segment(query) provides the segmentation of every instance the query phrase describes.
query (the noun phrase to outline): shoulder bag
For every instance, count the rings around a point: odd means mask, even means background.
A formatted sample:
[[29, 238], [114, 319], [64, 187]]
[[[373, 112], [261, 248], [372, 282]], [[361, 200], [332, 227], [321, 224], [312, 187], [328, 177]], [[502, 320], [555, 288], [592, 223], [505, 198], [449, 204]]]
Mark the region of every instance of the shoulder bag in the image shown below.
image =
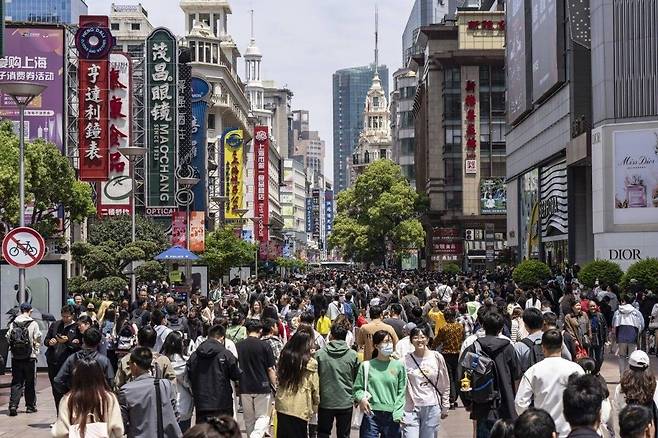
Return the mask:
[[164, 433], [163, 421], [162, 414], [162, 402], [161, 391], [159, 381], [160, 383], [160, 378], [155, 378], [154, 381], [156, 396], [157, 433], [157, 438], [165, 438]]
[[[352, 421], [352, 427], [356, 429], [360, 428], [365, 412], [361, 408], [358, 404], [353, 410]], [[368, 392], [368, 382], [369, 368], [370, 364], [368, 360], [363, 363], [364, 373], [364, 398], [369, 399], [370, 395]]]
[[[93, 420], [87, 423], [85, 429], [84, 434], [84, 438], [109, 438], [107, 430], [107, 422], [96, 422], [94, 414], [88, 414], [88, 419]], [[70, 425], [68, 437], [71, 438], [81, 438], [82, 436], [79, 424]]]

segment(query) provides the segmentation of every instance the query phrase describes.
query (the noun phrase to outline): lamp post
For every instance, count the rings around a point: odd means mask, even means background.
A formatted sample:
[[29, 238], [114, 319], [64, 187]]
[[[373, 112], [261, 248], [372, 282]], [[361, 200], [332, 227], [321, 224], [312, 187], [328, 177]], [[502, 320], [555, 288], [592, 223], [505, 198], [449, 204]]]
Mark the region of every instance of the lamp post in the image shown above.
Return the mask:
[[254, 225], [254, 231], [253, 233], [254, 237], [254, 241], [256, 245], [255, 256], [255, 276], [257, 282], [258, 280], [258, 262], [259, 250], [260, 242], [256, 236], [257, 236], [256, 228], [261, 220], [263, 219], [259, 217], [253, 217], [249, 219], [251, 219]]
[[[199, 178], [195, 177], [178, 177], [178, 183], [186, 189], [191, 190], [200, 180]], [[186, 203], [186, 248], [189, 252], [190, 248], [190, 205], [191, 203], [189, 198]], [[186, 278], [189, 280], [191, 276], [191, 266], [189, 260], [186, 267]]]
[[[118, 150], [129, 162], [130, 167], [131, 189], [131, 242], [134, 244], [136, 240], [136, 208], [135, 197], [136, 190], [135, 169], [135, 165], [138, 158], [144, 157], [146, 153], [146, 149], [142, 147], [126, 146], [124, 147], [119, 147]], [[136, 277], [134, 271], [134, 262], [130, 261], [131, 273], [131, 298], [132, 302], [136, 302]]]
[[[25, 210], [24, 175], [24, 133], [25, 125], [24, 114], [25, 108], [34, 98], [38, 96], [45, 90], [46, 86], [41, 84], [26, 82], [14, 81], [16, 82], [6, 82], [0, 83], [0, 91], [10, 96], [19, 108], [20, 119], [19, 126], [19, 166], [18, 170], [19, 174], [19, 226], [24, 228], [25, 224], [24, 214]], [[25, 268], [19, 268], [19, 304], [26, 302], [25, 283]]]

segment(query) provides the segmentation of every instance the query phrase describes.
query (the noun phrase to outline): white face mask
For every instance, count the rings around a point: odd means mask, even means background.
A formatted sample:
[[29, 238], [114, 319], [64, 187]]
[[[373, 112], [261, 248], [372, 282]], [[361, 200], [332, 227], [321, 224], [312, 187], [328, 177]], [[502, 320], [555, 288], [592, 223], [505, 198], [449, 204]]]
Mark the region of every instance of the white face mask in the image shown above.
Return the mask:
[[380, 350], [384, 356], [390, 356], [393, 352], [393, 344], [391, 343], [380, 344]]

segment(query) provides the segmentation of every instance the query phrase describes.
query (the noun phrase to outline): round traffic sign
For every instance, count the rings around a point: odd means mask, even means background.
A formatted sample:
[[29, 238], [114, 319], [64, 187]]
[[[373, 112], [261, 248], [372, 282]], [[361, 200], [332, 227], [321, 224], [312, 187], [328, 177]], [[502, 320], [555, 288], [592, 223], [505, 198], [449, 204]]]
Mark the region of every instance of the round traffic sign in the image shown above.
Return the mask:
[[43, 238], [36, 230], [26, 227], [18, 227], [7, 233], [2, 242], [2, 253], [5, 260], [10, 264], [19, 268], [29, 268], [34, 266], [42, 260], [45, 254], [46, 248], [45, 242]]

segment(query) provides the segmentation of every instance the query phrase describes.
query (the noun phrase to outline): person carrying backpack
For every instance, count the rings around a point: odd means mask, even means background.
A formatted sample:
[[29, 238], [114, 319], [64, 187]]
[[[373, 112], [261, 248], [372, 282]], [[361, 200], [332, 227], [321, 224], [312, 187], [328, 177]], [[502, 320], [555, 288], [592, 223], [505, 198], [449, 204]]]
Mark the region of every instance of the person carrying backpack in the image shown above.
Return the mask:
[[542, 336], [541, 347], [543, 351], [543, 360], [530, 367], [524, 374], [519, 385], [515, 400], [516, 412], [520, 415], [532, 405], [537, 409], [542, 409], [548, 412], [554, 420], [559, 437], [563, 438], [569, 435], [571, 429], [563, 414], [562, 395], [572, 374], [582, 375], [586, 373], [577, 363], [561, 358], [562, 341], [562, 333], [554, 328], [545, 332]]
[[485, 331], [485, 336], [477, 339], [462, 352], [459, 362], [459, 374], [462, 378], [461, 385], [461, 397], [464, 405], [470, 413], [470, 418], [476, 422], [476, 438], [489, 438], [491, 429], [498, 419], [515, 420], [517, 416], [514, 405], [514, 384], [521, 376], [520, 367], [517, 355], [510, 341], [498, 336], [502, 330], [504, 323], [504, 318], [495, 308], [482, 312], [478, 317]]
[[[518, 356], [522, 372], [524, 373], [532, 366], [544, 358], [542, 347], [542, 340], [544, 321], [544, 316], [540, 310], [532, 307], [524, 310], [522, 317], [525, 328], [528, 332], [528, 336], [515, 343], [514, 347]], [[572, 360], [571, 354], [563, 342], [561, 350], [561, 357], [567, 360]]]
[[36, 377], [36, 362], [42, 342], [42, 335], [37, 323], [31, 318], [32, 306], [28, 303], [22, 303], [19, 308], [20, 313], [9, 326], [6, 336], [11, 354], [12, 364], [12, 372], [11, 391], [8, 414], [10, 416], [16, 416], [19, 403], [22, 396], [25, 391], [26, 413], [32, 413], [37, 412], [35, 383]]

